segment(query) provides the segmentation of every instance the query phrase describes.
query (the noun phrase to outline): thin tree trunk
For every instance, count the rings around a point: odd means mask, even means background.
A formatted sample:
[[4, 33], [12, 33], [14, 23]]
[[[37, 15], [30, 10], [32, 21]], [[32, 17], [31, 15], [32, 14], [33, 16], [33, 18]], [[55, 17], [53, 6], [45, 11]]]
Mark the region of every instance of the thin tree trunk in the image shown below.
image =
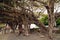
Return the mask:
[[23, 30], [22, 29], [22, 25], [23, 24], [19, 23], [19, 28], [18, 26], [19, 34], [17, 35], [20, 35], [21, 34]]
[[48, 26], [49, 30], [49, 40], [53, 40], [53, 29], [55, 25], [55, 19], [54, 8], [54, 0], [49, 0], [47, 11], [48, 11], [48, 20], [49, 28]]
[[28, 20], [26, 16], [27, 15], [23, 15], [25, 16], [23, 20], [24, 28], [24, 35], [27, 36], [29, 35], [29, 31]]

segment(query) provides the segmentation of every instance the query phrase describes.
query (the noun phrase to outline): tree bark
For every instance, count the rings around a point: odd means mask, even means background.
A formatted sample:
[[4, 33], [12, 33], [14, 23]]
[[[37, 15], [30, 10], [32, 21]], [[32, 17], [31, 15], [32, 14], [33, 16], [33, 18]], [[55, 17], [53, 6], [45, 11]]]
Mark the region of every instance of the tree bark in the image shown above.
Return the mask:
[[29, 35], [29, 31], [28, 20], [26, 16], [27, 15], [23, 15], [25, 16], [23, 20], [24, 28], [24, 35], [27, 36]]
[[48, 16], [48, 22], [49, 28], [48, 26], [49, 32], [49, 39], [52, 40], [53, 40], [53, 29], [55, 25], [55, 19], [54, 8], [54, 0], [49, 0], [48, 4], [48, 8], [46, 7], [47, 8]]

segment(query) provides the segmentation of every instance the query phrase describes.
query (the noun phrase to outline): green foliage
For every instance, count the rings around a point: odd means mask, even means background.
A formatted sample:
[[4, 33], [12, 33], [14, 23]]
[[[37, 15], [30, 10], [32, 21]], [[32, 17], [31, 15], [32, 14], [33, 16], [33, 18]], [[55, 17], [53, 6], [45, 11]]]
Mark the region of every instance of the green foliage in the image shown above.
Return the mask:
[[6, 25], [4, 23], [0, 23], [0, 27], [5, 27]]
[[[39, 19], [39, 21], [40, 21], [46, 25], [48, 25], [48, 19], [47, 15], [43, 15], [42, 18]], [[57, 26], [60, 25], [60, 18], [56, 19], [56, 24]]]
[[57, 25], [60, 25], [60, 19], [59, 17], [56, 21]]
[[38, 21], [40, 21], [46, 25], [48, 25], [48, 19], [47, 15], [46, 15], [42, 16], [42, 18]]

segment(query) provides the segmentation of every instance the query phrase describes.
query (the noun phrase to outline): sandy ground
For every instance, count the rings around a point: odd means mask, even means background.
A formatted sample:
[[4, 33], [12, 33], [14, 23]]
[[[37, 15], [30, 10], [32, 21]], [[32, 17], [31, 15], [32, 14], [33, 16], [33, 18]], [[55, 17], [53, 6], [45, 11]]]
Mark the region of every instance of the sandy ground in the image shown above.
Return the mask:
[[[22, 34], [19, 36], [18, 37], [16, 32], [15, 34], [13, 33], [4, 34], [0, 33], [0, 40], [47, 40], [45, 37], [41, 37], [44, 36], [39, 33], [35, 33], [31, 34], [28, 36], [23, 36]], [[60, 34], [56, 34], [55, 36], [55, 40], [60, 40]]]

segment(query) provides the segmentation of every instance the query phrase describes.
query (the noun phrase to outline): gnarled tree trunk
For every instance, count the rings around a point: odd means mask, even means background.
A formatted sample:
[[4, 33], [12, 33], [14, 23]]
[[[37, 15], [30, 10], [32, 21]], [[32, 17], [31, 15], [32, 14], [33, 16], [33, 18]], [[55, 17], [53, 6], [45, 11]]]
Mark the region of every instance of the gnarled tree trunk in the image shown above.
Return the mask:
[[55, 19], [54, 8], [54, 0], [49, 0], [48, 4], [48, 8], [46, 7], [47, 8], [48, 16], [48, 26], [49, 24], [48, 30], [49, 28], [49, 34], [50, 40], [53, 40], [53, 29], [55, 25]]

